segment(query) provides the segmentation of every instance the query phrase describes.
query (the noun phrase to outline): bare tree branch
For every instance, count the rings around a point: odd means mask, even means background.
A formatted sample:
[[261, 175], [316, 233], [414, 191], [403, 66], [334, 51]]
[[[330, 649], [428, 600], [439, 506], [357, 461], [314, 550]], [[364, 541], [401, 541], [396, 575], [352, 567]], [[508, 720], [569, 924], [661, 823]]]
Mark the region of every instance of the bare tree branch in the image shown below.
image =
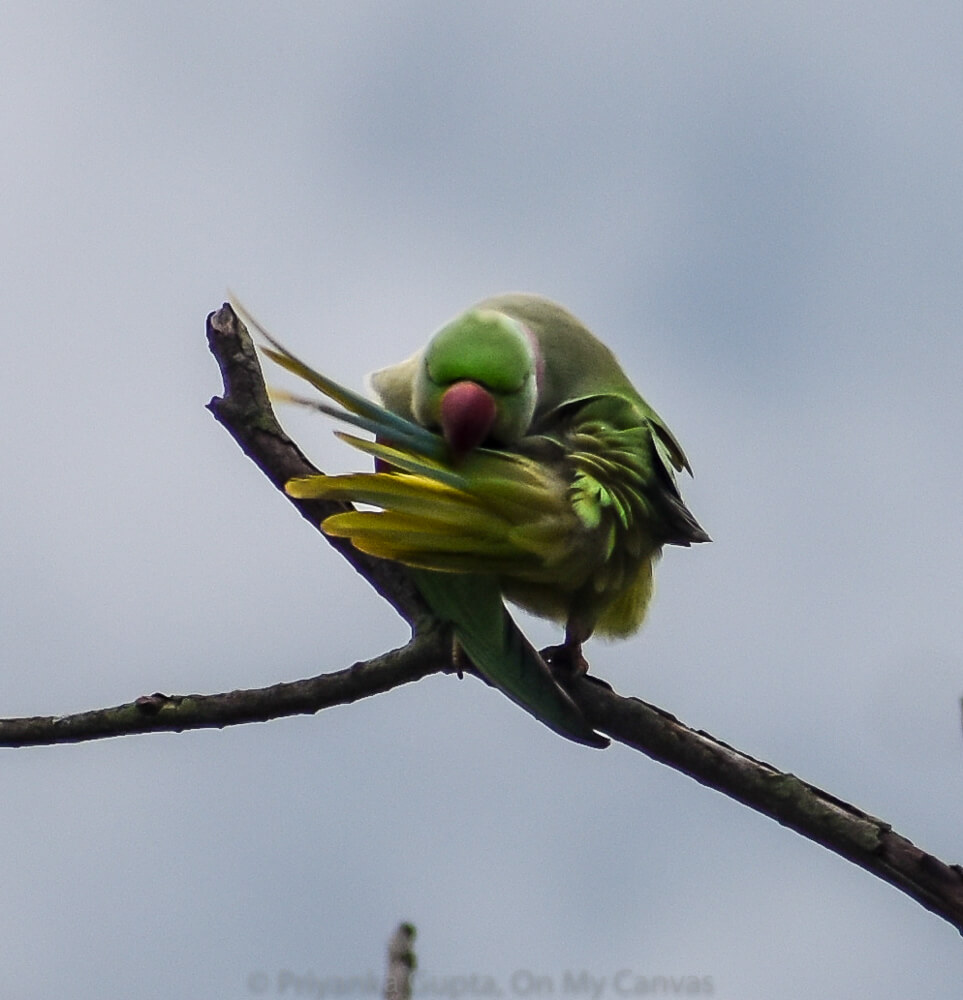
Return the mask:
[[608, 736], [682, 772], [773, 819], [885, 880], [952, 924], [963, 933], [963, 866], [946, 863], [916, 847], [911, 841], [892, 830], [889, 823], [872, 816], [789, 773], [779, 771], [769, 764], [751, 757], [704, 732], [693, 730], [665, 711], [635, 698], [622, 697], [590, 679], [582, 679], [572, 693], [591, 725]]
[[0, 747], [18, 747], [80, 742], [141, 733], [223, 727], [302, 714], [312, 714], [334, 705], [347, 704], [442, 671], [451, 671], [450, 647], [438, 633], [427, 632], [411, 640], [406, 646], [336, 672], [294, 682], [280, 683], [268, 687], [215, 694], [168, 695], [158, 692], [122, 705], [63, 716], [46, 716], [0, 719]]
[[[248, 331], [229, 305], [225, 305], [207, 318], [207, 335], [210, 348], [220, 366], [224, 385], [224, 396], [212, 398], [207, 407], [267, 477], [313, 526], [318, 527], [325, 517], [346, 509], [346, 505], [332, 501], [295, 499], [284, 494], [284, 484], [290, 479], [319, 473], [278, 424], [269, 400], [256, 351]], [[384, 598], [415, 628], [431, 627], [433, 620], [429, 609], [402, 566], [365, 555], [353, 547], [347, 539], [327, 539]]]
[[[637, 699], [619, 696], [603, 683], [587, 677], [574, 681], [569, 689], [594, 728], [783, 824], [885, 880], [963, 932], [963, 868], [940, 861], [892, 830], [890, 825], [791, 775], [746, 755], [703, 732], [690, 729], [668, 713]], [[0, 745], [20, 746], [80, 741], [134, 733], [223, 726], [318, 711], [333, 704], [344, 704], [436, 672], [452, 670], [450, 648], [402, 566], [368, 558], [342, 541], [328, 539], [413, 628], [415, 636], [407, 646], [335, 673], [261, 689], [210, 695], [171, 696], [155, 694], [126, 705], [68, 716], [0, 720]], [[225, 395], [210, 402], [210, 410], [279, 490], [289, 478], [317, 472], [285, 434], [273, 417], [250, 336], [228, 305], [208, 317], [208, 339], [224, 376]], [[339, 505], [289, 499], [314, 526]]]

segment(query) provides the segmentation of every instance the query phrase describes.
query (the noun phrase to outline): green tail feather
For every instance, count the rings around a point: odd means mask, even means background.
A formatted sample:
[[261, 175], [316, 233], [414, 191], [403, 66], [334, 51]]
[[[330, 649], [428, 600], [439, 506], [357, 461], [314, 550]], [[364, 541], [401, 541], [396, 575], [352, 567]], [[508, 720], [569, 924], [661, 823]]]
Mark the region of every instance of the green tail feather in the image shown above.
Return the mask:
[[420, 570], [412, 570], [416, 583], [437, 617], [451, 625], [459, 644], [480, 672], [517, 704], [559, 734], [579, 743], [598, 748], [608, 747], [609, 740], [592, 730], [573, 701], [555, 680], [545, 662], [516, 625], [506, 610], [495, 578], [477, 575], [446, 574]]

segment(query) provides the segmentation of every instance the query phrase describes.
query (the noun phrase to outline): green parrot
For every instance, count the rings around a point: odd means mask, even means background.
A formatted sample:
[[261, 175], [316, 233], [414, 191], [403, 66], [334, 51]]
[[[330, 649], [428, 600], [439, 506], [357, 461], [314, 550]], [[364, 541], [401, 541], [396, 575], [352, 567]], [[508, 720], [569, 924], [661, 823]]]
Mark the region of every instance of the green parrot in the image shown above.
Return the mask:
[[[653, 589], [653, 568], [664, 544], [688, 545], [710, 539], [686, 507], [676, 485], [675, 472], [692, 469], [674, 435], [630, 383], [612, 353], [569, 312], [544, 297], [510, 293], [481, 301], [438, 331], [423, 349], [399, 364], [374, 373], [369, 381], [383, 406], [340, 386], [303, 364], [254, 323], [270, 345], [265, 353], [345, 409], [298, 399], [375, 435], [374, 442], [339, 432], [342, 439], [375, 459], [375, 472], [293, 479], [285, 487], [293, 497], [347, 500], [379, 508], [332, 515], [321, 526], [326, 534], [348, 538], [359, 550], [411, 566], [417, 585], [437, 618], [451, 627], [457, 645], [483, 676], [556, 732], [592, 747], [609, 743], [592, 729], [556, 677], [586, 670], [581, 645], [593, 634], [625, 638], [641, 627]], [[503, 598], [565, 625], [564, 642], [539, 653], [522, 634], [503, 603]]]

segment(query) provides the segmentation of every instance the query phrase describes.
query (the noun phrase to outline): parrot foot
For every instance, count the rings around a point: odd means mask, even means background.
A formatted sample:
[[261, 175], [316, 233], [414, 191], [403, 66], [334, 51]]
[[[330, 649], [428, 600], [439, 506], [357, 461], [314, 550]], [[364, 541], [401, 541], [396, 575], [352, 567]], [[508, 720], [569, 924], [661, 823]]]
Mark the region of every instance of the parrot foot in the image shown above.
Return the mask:
[[458, 642], [456, 638], [452, 635], [452, 664], [459, 680], [463, 680], [465, 670], [470, 670], [474, 669], [471, 661]]
[[582, 646], [580, 642], [568, 642], [561, 644], [544, 648], [540, 652], [541, 656], [553, 671], [568, 677], [578, 677], [587, 673], [589, 665], [582, 653]]

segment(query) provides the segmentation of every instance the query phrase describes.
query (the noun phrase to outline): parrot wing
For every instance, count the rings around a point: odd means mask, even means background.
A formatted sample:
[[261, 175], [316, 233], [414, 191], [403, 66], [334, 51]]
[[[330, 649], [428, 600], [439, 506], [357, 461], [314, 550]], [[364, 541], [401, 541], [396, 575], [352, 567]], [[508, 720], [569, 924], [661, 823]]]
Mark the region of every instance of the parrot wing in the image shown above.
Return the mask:
[[[519, 629], [503, 604], [497, 575], [507, 570], [520, 572], [532, 561], [533, 549], [549, 548], [562, 528], [555, 515], [565, 510], [574, 518], [560, 484], [534, 461], [499, 451], [478, 449], [456, 468], [448, 463], [444, 439], [316, 372], [291, 354], [236, 302], [234, 307], [270, 346], [262, 350], [278, 364], [302, 378], [345, 409], [288, 396], [377, 436], [373, 442], [342, 433], [338, 436], [395, 470], [330, 477], [321, 475], [289, 480], [285, 490], [292, 497], [341, 499], [383, 507], [380, 513], [353, 511], [326, 518], [321, 527], [327, 534], [347, 537], [363, 552], [412, 565], [417, 585], [436, 616], [451, 627], [459, 643], [479, 671], [513, 701], [556, 732], [576, 742], [602, 749], [610, 741], [593, 731], [574, 702], [554, 678], [549, 667]], [[548, 530], [531, 530], [532, 512], [542, 510]], [[521, 524], [530, 530], [514, 531]]]
[[524, 579], [527, 573], [544, 575], [545, 556], [560, 550], [565, 530], [557, 516], [564, 510], [574, 519], [570, 507], [560, 508], [555, 484], [533, 463], [498, 452], [475, 451], [466, 464], [492, 468], [488, 475], [472, 474], [378, 441], [370, 442], [341, 433], [341, 437], [395, 471], [334, 476], [312, 476], [290, 480], [285, 489], [294, 497], [348, 500], [380, 507], [380, 511], [352, 511], [327, 517], [321, 528], [329, 535], [348, 538], [358, 550], [409, 565], [419, 588], [437, 618], [450, 625], [459, 644], [480, 672], [511, 699], [558, 733], [584, 744], [603, 748], [609, 741], [595, 733], [510, 616], [502, 600], [499, 578], [505, 574]]

